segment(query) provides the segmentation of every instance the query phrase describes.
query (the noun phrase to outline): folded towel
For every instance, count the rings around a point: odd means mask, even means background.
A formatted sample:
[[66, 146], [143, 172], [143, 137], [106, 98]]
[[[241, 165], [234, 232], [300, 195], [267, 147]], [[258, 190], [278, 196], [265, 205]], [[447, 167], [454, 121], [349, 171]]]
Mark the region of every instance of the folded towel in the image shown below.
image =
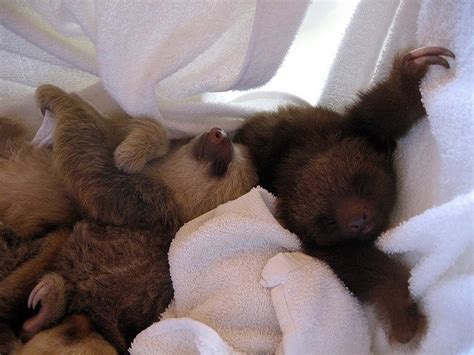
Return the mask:
[[369, 354], [371, 345], [367, 320], [359, 303], [342, 284], [334, 273], [325, 263], [299, 252], [281, 253], [269, 260], [262, 272], [262, 284], [271, 289], [272, 301], [283, 336], [279, 351], [284, 354]]
[[299, 242], [295, 237], [276, 222], [268, 207], [273, 201], [272, 195], [261, 189], [255, 189], [245, 196], [222, 206], [186, 224], [177, 234], [170, 248], [169, 259], [175, 294], [176, 313], [178, 317], [188, 317], [201, 322], [216, 330], [223, 339], [236, 350], [247, 352], [274, 352], [280, 340], [281, 334], [268, 291], [259, 284], [261, 272], [267, 261], [278, 252], [299, 249]]
[[178, 354], [182, 355], [207, 354], [238, 354], [222, 340], [215, 330], [202, 323], [189, 318], [180, 318], [178, 319], [170, 319], [151, 326], [139, 334], [133, 342], [132, 346], [131, 353], [135, 355], [164, 354]]
[[[272, 195], [260, 188], [255, 188], [247, 194], [216, 209], [184, 225], [177, 234], [170, 248], [169, 259], [175, 294], [173, 305], [165, 313], [162, 320], [138, 335], [132, 344], [131, 353], [136, 354], [196, 352], [207, 353], [271, 353], [278, 352], [288, 353], [329, 352], [339, 354], [350, 352], [363, 354], [369, 351], [368, 325], [359, 304], [325, 264], [301, 253], [278, 253], [298, 250], [301, 246], [296, 236], [280, 226], [273, 216], [275, 200]], [[205, 344], [206, 351], [201, 347]]]

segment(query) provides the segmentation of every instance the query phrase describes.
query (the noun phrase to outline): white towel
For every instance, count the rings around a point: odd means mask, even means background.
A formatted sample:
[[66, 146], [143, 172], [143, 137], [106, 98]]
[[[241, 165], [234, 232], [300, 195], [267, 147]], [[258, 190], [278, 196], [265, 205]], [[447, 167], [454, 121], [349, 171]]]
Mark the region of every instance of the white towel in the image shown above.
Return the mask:
[[326, 265], [301, 253], [278, 253], [299, 250], [300, 244], [296, 236], [280, 226], [273, 216], [275, 199], [263, 189], [257, 187], [247, 194], [216, 209], [184, 225], [173, 240], [169, 254], [169, 259], [175, 295], [172, 307], [163, 315], [163, 319], [138, 335], [132, 344], [131, 353], [136, 354], [196, 352], [205, 353], [272, 353], [277, 352], [291, 353], [328, 352], [340, 354], [350, 352], [364, 354], [369, 348], [368, 328], [360, 306]]
[[[128, 113], [135, 116], [146, 115], [159, 119], [177, 136], [197, 134], [213, 126], [229, 129], [237, 127], [243, 117], [257, 110], [236, 105], [199, 102], [196, 96], [207, 92], [246, 89], [262, 85], [272, 77], [290, 46], [308, 5], [308, 1], [276, 2], [266, 0], [178, 2], [174, 1], [143, 1], [85, 0], [25, 1], [1, 1], [0, 22], [0, 35], [2, 42], [0, 49], [2, 113], [34, 114], [21, 106], [35, 87], [42, 83], [56, 84], [68, 91], [86, 90], [84, 95], [89, 96], [97, 106], [101, 106], [103, 93], [97, 96], [97, 85], [103, 86], [108, 94]], [[87, 90], [94, 90], [94, 95], [88, 94]], [[36, 112], [38, 123], [40, 118]]]
[[[366, 89], [370, 83], [376, 68], [377, 63], [384, 46], [385, 39], [392, 25], [397, 19], [396, 15], [399, 11], [399, 0], [382, 0], [378, 1], [368, 0], [361, 0], [358, 4], [344, 36], [331, 69], [326, 83], [318, 103], [336, 111], [343, 111], [355, 98], [355, 93], [360, 90]], [[406, 25], [411, 22], [409, 18], [403, 17], [399, 19], [403, 23], [404, 29], [411, 30]], [[409, 8], [416, 4], [417, 0], [410, 0]]]
[[300, 252], [281, 253], [269, 260], [262, 272], [262, 284], [271, 289], [272, 301], [283, 336], [279, 352], [285, 354], [368, 354], [370, 350], [370, 341], [369, 330], [366, 318], [359, 303], [342, 284], [331, 269], [326, 264]]

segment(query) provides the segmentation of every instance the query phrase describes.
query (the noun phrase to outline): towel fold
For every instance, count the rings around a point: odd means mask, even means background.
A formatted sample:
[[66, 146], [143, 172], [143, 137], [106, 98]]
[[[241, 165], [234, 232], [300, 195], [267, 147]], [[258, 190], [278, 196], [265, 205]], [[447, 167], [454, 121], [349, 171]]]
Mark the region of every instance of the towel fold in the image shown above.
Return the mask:
[[238, 199], [224, 205], [186, 224], [177, 234], [170, 247], [169, 260], [175, 295], [175, 304], [177, 317], [188, 317], [203, 323], [216, 330], [221, 337], [235, 350], [247, 352], [274, 352], [280, 341], [281, 334], [268, 291], [260, 285], [261, 272], [267, 261], [278, 252], [299, 249], [299, 243], [296, 237], [280, 226], [272, 216], [273, 198], [268, 192], [261, 189], [255, 189]]
[[371, 342], [367, 320], [359, 303], [343, 285], [331, 269], [323, 262], [299, 252], [278, 254], [269, 260], [262, 272], [262, 284], [271, 289], [272, 301], [283, 336], [279, 351], [283, 354], [369, 354]]

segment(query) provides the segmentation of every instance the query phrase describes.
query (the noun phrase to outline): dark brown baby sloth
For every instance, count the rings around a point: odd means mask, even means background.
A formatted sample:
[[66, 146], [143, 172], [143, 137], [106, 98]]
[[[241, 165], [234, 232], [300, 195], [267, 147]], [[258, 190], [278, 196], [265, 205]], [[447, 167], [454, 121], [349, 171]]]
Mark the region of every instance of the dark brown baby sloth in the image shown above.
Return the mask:
[[373, 242], [387, 227], [396, 196], [396, 176], [393, 166], [393, 153], [397, 142], [425, 113], [421, 100], [419, 83], [431, 65], [441, 65], [449, 69], [448, 63], [442, 56], [454, 57], [451, 51], [440, 47], [427, 47], [414, 50], [405, 55], [399, 55], [395, 58], [391, 72], [387, 78], [359, 96], [358, 101], [341, 114], [319, 107], [285, 107], [274, 113], [261, 113], [247, 120], [236, 134], [235, 140], [249, 147], [260, 178], [260, 184], [278, 196], [277, 214], [283, 224], [300, 238], [305, 252], [327, 262], [340, 278], [361, 302], [373, 304], [390, 340], [405, 343], [424, 332], [427, 322], [409, 293], [408, 284], [409, 272], [405, 267], [377, 249]]

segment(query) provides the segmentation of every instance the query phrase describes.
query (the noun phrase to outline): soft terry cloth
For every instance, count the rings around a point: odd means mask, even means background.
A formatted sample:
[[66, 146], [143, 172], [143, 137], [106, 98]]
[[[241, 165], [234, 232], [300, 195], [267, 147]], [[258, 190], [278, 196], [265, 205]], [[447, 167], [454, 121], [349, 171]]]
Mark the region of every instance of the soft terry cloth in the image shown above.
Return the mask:
[[281, 227], [272, 215], [275, 201], [269, 193], [259, 187], [240, 198], [223, 205], [183, 226], [172, 243], [169, 254], [171, 274], [175, 291], [175, 301], [160, 321], [138, 335], [132, 345], [131, 353], [136, 354], [169, 353], [234, 353], [238, 352], [267, 353], [271, 352], [300, 353], [324, 352], [339, 353], [367, 353], [369, 348], [368, 328], [360, 307], [327, 266], [301, 253], [280, 253], [299, 249], [300, 245], [296, 236]]
[[226, 129], [236, 128], [243, 116], [256, 111], [236, 105], [216, 104], [199, 102], [194, 97], [206, 92], [247, 89], [262, 85], [272, 77], [290, 46], [308, 5], [308, 1], [280, 2], [261, 0], [235, 1], [140, 1], [84, 0], [26, 1], [1, 1], [0, 10], [2, 47], [0, 51], [2, 98], [8, 99], [9, 111], [20, 109], [10, 103], [10, 98], [16, 99], [42, 83], [53, 83], [67, 90], [93, 89], [94, 95], [87, 95], [100, 108], [105, 93], [97, 94], [99, 77], [106, 91], [125, 111], [134, 116], [147, 115], [161, 120], [176, 135], [193, 135], [216, 125]]

